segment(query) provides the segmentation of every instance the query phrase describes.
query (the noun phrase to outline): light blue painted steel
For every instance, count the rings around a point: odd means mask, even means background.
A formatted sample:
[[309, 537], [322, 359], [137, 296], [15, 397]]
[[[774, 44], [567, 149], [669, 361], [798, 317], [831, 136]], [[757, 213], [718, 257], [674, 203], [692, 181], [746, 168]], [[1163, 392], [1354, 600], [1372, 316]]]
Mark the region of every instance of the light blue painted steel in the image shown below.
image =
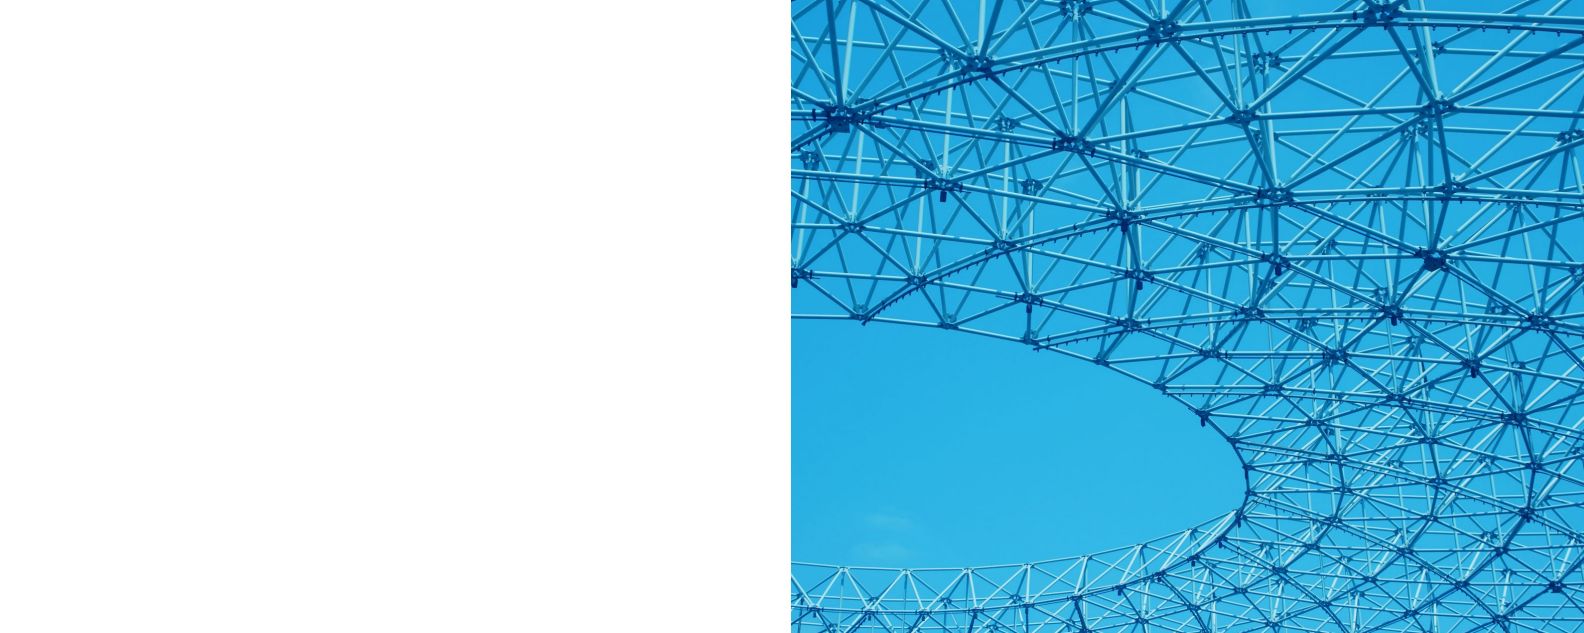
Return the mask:
[[1138, 546], [1054, 561], [965, 569], [901, 570], [793, 564], [791, 616], [794, 631], [1580, 631], [1584, 422], [1584, 176], [1577, 159], [1584, 94], [1584, 13], [1571, 2], [1403, 2], [798, 0], [792, 3], [791, 277], [795, 316], [936, 327], [988, 336], [1086, 360], [1152, 385], [1185, 405], [1184, 422], [1206, 424], [1231, 442], [1247, 476], [1245, 503], [1219, 519]]

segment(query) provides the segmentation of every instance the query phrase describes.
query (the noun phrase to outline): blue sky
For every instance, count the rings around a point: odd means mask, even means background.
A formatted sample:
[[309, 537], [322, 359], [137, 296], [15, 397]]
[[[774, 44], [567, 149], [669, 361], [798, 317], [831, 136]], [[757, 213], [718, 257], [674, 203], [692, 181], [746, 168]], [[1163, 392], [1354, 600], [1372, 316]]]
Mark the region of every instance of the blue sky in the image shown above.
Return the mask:
[[792, 557], [798, 561], [905, 567], [952, 566], [1018, 562], [1084, 553], [1129, 544], [1185, 528], [1235, 508], [1242, 498], [1242, 474], [1229, 446], [1181, 406], [1147, 387], [1106, 369], [1012, 343], [928, 328], [835, 321], [794, 320], [792, 343]]

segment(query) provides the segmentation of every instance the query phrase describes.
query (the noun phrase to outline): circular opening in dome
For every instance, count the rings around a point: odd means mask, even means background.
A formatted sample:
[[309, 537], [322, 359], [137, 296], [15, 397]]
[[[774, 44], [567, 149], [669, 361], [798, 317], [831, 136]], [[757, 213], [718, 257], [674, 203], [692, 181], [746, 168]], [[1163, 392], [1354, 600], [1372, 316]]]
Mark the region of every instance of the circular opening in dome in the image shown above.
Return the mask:
[[1236, 455], [1214, 428], [1202, 427], [1183, 405], [1121, 374], [1051, 353], [1034, 353], [1016, 344], [924, 328], [797, 320], [793, 328], [793, 550], [794, 560], [890, 567], [942, 567], [1020, 562], [1092, 553], [1187, 529], [1235, 509], [1242, 501], [1244, 482]]

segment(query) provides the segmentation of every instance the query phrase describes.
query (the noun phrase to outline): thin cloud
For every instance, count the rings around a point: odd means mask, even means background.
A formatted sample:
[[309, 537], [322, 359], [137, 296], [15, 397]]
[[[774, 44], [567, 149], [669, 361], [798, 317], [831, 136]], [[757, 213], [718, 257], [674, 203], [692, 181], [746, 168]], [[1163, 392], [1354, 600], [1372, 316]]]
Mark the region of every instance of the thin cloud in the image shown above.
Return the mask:
[[913, 553], [911, 549], [899, 543], [890, 542], [882, 543], [862, 543], [854, 546], [854, 553], [862, 559], [874, 561], [878, 563], [895, 562], [903, 562], [909, 560]]
[[885, 513], [871, 513], [864, 516], [863, 520], [866, 526], [881, 530], [899, 532], [911, 531], [914, 526], [913, 521], [907, 517], [895, 514]]

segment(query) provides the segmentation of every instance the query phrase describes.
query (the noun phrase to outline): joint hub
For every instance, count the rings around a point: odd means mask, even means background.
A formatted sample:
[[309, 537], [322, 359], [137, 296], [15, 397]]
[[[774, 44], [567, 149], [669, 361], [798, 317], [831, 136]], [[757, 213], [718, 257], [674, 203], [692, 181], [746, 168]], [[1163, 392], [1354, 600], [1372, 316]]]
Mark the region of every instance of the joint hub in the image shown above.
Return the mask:
[[1053, 140], [1051, 145], [1052, 149], [1060, 151], [1068, 151], [1088, 155], [1092, 155], [1094, 151], [1094, 144], [1090, 141], [1081, 137], [1063, 132], [1058, 131], [1057, 138]]
[[1261, 188], [1255, 191], [1255, 200], [1263, 204], [1274, 204], [1278, 205], [1287, 204], [1291, 204], [1294, 200], [1294, 196], [1291, 189], [1283, 187], [1272, 187], [1270, 188]]
[[1442, 269], [1446, 267], [1448, 263], [1447, 256], [1444, 251], [1437, 249], [1419, 249], [1413, 254], [1420, 259], [1425, 270], [1434, 271]]
[[1368, 7], [1361, 12], [1365, 24], [1383, 24], [1388, 23], [1401, 16], [1400, 1], [1381, 1], [1370, 3]]
[[862, 117], [858, 111], [850, 107], [838, 105], [827, 106], [819, 113], [819, 117], [825, 120], [831, 132], [836, 133], [844, 133], [850, 131], [851, 126], [862, 121]]
[[1153, 43], [1160, 43], [1175, 40], [1180, 33], [1181, 27], [1177, 22], [1169, 20], [1156, 20], [1151, 21], [1146, 31], [1147, 38]]

